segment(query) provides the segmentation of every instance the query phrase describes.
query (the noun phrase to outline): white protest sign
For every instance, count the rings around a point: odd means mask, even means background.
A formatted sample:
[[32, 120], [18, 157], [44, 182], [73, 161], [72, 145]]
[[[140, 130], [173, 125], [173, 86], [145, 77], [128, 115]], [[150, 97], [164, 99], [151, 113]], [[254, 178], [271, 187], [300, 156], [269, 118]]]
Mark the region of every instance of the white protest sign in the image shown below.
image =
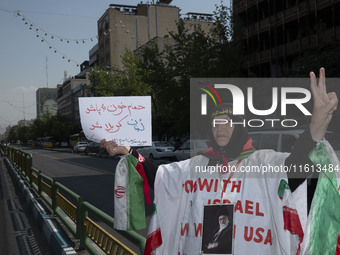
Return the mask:
[[151, 135], [152, 131], [151, 120], [151, 96], [144, 96], [142, 97], [91, 97], [79, 98], [79, 109], [82, 128], [87, 139], [97, 142], [99, 142], [103, 139], [110, 140], [115, 140], [119, 145], [140, 146], [150, 146], [152, 142]]

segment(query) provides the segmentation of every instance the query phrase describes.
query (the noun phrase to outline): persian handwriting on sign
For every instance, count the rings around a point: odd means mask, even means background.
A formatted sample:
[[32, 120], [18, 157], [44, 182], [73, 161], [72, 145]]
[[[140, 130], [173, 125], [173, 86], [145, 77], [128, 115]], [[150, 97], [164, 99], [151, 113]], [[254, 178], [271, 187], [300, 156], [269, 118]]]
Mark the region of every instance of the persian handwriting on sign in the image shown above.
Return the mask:
[[132, 96], [130, 97], [85, 97], [79, 98], [79, 112], [84, 133], [87, 139], [94, 141], [101, 141], [102, 139], [111, 140], [115, 140], [119, 145], [140, 146], [146, 146], [151, 145], [151, 135], [152, 131], [151, 120], [151, 96], [146, 96], [138, 97]]
[[127, 115], [124, 117], [119, 121], [118, 120], [118, 124], [114, 125], [113, 125], [110, 123], [105, 124], [105, 128], [106, 126], [105, 130], [110, 133], [115, 133], [119, 131], [122, 126], [121, 122], [126, 118], [129, 116]]
[[143, 124], [141, 119], [139, 119], [139, 123], [137, 120], [133, 119], [132, 119], [126, 123], [129, 124], [127, 125], [133, 126], [134, 130], [138, 131], [136, 132], [143, 131], [145, 130], [145, 128]]
[[95, 105], [95, 107], [92, 105], [86, 109], [86, 114], [90, 114], [91, 112], [95, 112], [100, 115], [106, 111], [116, 116], [117, 116], [123, 113], [124, 109], [127, 109], [129, 113], [130, 117], [132, 114], [131, 110], [141, 110], [145, 109], [145, 106], [140, 105], [136, 106], [132, 105], [132, 102], [130, 105], [126, 105], [122, 103], [120, 103], [120, 104], [116, 106], [115, 104], [110, 104], [106, 106], [105, 104], [101, 104], [98, 108], [98, 104]]
[[99, 125], [98, 120], [95, 125], [93, 124], [92, 123], [92, 128], [89, 129], [92, 130], [97, 129], [95, 128], [101, 129], [102, 127], [103, 126]]
[[[109, 122], [104, 124], [104, 129], [108, 132], [111, 133], [115, 133], [119, 131], [119, 129], [123, 126], [121, 122], [129, 116], [127, 115], [120, 120], [119, 120], [117, 124], [113, 124]], [[132, 119], [126, 123], [130, 126], [133, 126], [133, 129], [138, 132], [146, 130], [145, 129], [145, 127], [143, 123], [142, 124], [142, 119], [138, 119], [140, 120], [138, 121], [134, 119]], [[91, 126], [90, 130], [101, 129], [103, 128], [103, 126], [98, 123], [100, 122], [96, 121], [96, 123], [91, 125]]]

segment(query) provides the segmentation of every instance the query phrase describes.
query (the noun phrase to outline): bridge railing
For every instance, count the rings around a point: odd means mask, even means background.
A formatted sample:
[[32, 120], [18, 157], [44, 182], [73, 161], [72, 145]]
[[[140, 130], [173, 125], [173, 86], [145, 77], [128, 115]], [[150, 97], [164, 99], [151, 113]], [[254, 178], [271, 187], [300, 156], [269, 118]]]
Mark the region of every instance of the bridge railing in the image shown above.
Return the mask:
[[[79, 239], [80, 249], [86, 249], [92, 254], [121, 254], [122, 251], [124, 255], [137, 254], [129, 248], [94, 221], [88, 215], [94, 215], [99, 221], [104, 223], [109, 226], [113, 226], [114, 218], [85, 201], [82, 197], [55, 180], [42, 173], [38, 170], [32, 167], [32, 155], [19, 149], [12, 147], [0, 145], [0, 148], [8, 158], [16, 169], [27, 182], [50, 207], [54, 215], [58, 217], [68, 229], [76, 239]], [[143, 255], [146, 238], [134, 231], [116, 231], [120, 234], [136, 245]]]

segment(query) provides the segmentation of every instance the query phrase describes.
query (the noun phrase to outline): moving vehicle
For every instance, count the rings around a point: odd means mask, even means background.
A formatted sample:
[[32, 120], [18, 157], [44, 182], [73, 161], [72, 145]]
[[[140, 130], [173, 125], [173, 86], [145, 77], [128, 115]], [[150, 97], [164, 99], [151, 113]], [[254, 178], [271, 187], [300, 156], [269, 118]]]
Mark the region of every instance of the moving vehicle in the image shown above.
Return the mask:
[[82, 132], [76, 134], [70, 135], [69, 140], [69, 144], [72, 149], [77, 143], [82, 141], [86, 141], [86, 139], [85, 135], [83, 131], [80, 131]]
[[76, 144], [73, 148], [73, 152], [77, 152], [76, 153], [80, 152], [84, 152], [87, 146], [88, 146], [88, 142], [84, 141], [81, 141], [77, 143]]
[[152, 159], [168, 158], [172, 158], [174, 155], [174, 147], [169, 144], [170, 143], [159, 141], [154, 141], [151, 146], [137, 149], [137, 152], [144, 156], [144, 157]]

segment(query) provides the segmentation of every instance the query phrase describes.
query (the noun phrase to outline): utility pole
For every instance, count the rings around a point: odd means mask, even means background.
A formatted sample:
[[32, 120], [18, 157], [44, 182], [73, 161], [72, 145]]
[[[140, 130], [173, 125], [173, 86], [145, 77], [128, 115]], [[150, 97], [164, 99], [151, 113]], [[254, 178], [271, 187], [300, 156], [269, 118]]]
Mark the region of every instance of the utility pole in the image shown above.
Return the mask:
[[23, 118], [25, 121], [25, 106], [24, 97], [24, 93], [22, 94], [23, 96]]
[[48, 58], [46, 55], [46, 86], [48, 89]]

